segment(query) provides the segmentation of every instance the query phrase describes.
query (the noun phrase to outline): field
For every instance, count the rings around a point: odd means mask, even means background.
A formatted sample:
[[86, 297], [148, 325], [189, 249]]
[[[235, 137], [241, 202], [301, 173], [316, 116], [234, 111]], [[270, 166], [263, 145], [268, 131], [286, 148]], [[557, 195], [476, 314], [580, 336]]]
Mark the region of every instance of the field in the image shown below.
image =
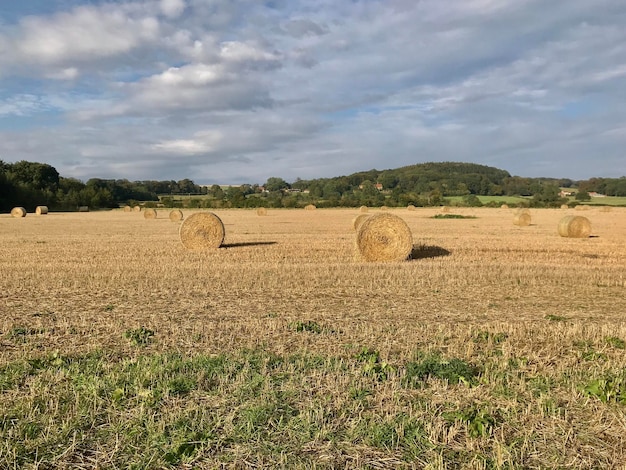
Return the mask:
[[[357, 209], [271, 210], [259, 217], [254, 210], [215, 210], [227, 229], [223, 247], [206, 252], [185, 251], [166, 209], [151, 221], [140, 213], [110, 212], [30, 214], [20, 219], [0, 214], [0, 468], [370, 468], [574, 468], [626, 468], [626, 208], [575, 210], [533, 209], [531, 226], [513, 226], [513, 209], [451, 209], [472, 219], [433, 219], [438, 209], [414, 209], [390, 209], [410, 226], [415, 244], [412, 260], [398, 263], [365, 263], [355, 256], [353, 222]], [[557, 222], [566, 214], [584, 215], [592, 222], [592, 237], [584, 239], [562, 238], [557, 233]]]

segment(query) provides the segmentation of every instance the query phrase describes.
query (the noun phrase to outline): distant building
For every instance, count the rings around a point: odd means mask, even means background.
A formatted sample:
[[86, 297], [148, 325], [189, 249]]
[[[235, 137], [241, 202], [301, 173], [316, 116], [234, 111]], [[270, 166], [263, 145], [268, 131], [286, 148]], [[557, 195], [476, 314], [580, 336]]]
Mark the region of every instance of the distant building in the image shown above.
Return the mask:
[[573, 195], [573, 192], [564, 190], [561, 190], [559, 193], [559, 197], [568, 197]]
[[595, 192], [590, 192], [588, 193], [590, 197], [599, 197], [599, 198], [603, 197], [607, 197], [606, 195]]

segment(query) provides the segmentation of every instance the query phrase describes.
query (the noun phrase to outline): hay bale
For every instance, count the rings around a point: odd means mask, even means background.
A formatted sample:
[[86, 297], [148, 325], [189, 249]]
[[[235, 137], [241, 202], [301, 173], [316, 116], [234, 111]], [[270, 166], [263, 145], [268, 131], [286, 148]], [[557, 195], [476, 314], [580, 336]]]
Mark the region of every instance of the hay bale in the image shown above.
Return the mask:
[[566, 204], [562, 204], [560, 207], [562, 210], [569, 209], [569, 206]]
[[48, 214], [48, 207], [46, 206], [37, 206], [35, 210], [35, 213], [38, 215], [44, 215]]
[[499, 207], [502, 209], [509, 209], [509, 206], [507, 204], [503, 204]]
[[224, 226], [221, 220], [216, 214], [209, 212], [197, 212], [185, 219], [181, 225], [179, 231], [179, 236], [184, 247], [191, 250], [201, 250], [214, 248], [218, 248], [222, 245], [225, 234]]
[[357, 232], [356, 241], [357, 248], [362, 258], [367, 261], [402, 261], [408, 259], [411, 254], [413, 246], [412, 234], [406, 222], [401, 218], [390, 213], [380, 213], [367, 218], [362, 222]]
[[136, 212], [140, 212], [141, 210], [141, 206], [137, 205], [136, 204], [133, 208], [133, 211]]
[[261, 207], [257, 208], [256, 212], [258, 216], [266, 216], [267, 214], [267, 209], [264, 207]]
[[385, 205], [384, 205], [380, 207], [380, 210], [385, 211], [389, 210], [387, 209], [389, 208]]
[[174, 222], [178, 222], [182, 220], [183, 218], [183, 213], [182, 211], [178, 209], [173, 209], [175, 210], [170, 211], [169, 216], [170, 221]]
[[363, 213], [367, 213], [369, 209], [367, 208], [369, 207], [362, 205], [364, 206], [360, 206], [359, 211], [359, 212]]
[[304, 207], [305, 210], [316, 210], [316, 206], [312, 204], [309, 204]]
[[414, 205], [410, 204], [407, 206], [407, 210], [410, 211], [415, 211], [416, 209], [416, 207]]
[[357, 216], [352, 220], [352, 226], [354, 231], [358, 231], [358, 230], [361, 225], [369, 216], [369, 214], [361, 214]]
[[21, 218], [26, 217], [26, 215], [27, 213], [25, 208], [23, 207], [14, 207], [11, 211], [11, 216], [17, 218]]
[[81, 206], [78, 208], [78, 212], [89, 212], [89, 207], [87, 206]]
[[441, 212], [445, 213], [449, 213], [450, 212], [450, 208], [447, 206], [442, 206], [441, 208]]
[[147, 219], [156, 219], [157, 217], [157, 212], [155, 209], [151, 208], [147, 208], [144, 212], [144, 218]]
[[588, 238], [591, 233], [591, 223], [586, 217], [570, 215], [562, 218], [559, 222], [558, 227], [558, 232], [561, 237], [576, 238]]
[[132, 210], [133, 209], [129, 206], [127, 205], [123, 207], [123, 211], [126, 212], [131, 212]]
[[516, 210], [516, 214], [529, 214], [530, 216], [530, 212], [529, 208], [521, 207], [523, 208], [519, 208]]
[[531, 222], [531, 217], [530, 213], [526, 212], [519, 212], [514, 215], [513, 222], [513, 224], [519, 226], [529, 226]]

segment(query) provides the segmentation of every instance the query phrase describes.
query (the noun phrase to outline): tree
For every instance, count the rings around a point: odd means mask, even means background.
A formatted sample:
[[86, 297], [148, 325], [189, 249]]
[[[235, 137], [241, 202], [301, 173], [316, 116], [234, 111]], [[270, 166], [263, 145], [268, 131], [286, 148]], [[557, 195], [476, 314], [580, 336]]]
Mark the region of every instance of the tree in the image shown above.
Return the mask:
[[587, 191], [578, 191], [575, 196], [575, 200], [580, 201], [590, 201], [591, 199], [591, 197]]
[[283, 179], [278, 177], [269, 177], [265, 184], [265, 189], [271, 192], [276, 191], [280, 191], [284, 189], [288, 189], [290, 187], [288, 183]]

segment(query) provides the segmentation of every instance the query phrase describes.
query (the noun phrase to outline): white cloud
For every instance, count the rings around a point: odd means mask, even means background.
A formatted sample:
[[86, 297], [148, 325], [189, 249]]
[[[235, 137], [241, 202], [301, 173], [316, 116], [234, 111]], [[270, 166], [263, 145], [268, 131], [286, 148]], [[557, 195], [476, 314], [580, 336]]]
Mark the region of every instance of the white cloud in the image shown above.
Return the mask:
[[184, 0], [161, 0], [160, 5], [161, 10], [164, 15], [171, 18], [175, 18], [181, 15], [184, 10], [186, 5]]

